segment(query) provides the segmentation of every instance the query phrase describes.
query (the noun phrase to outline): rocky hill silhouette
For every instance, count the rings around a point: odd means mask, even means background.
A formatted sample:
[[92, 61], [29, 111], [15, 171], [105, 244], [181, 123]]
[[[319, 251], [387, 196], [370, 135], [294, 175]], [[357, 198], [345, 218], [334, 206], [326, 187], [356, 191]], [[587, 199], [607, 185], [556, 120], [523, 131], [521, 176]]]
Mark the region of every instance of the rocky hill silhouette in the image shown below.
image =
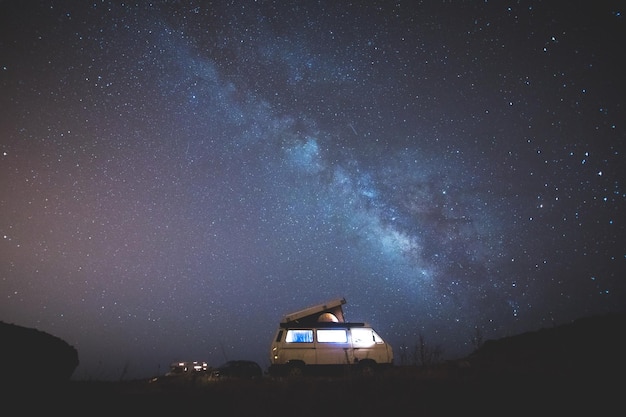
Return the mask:
[[39, 330], [6, 323], [0, 321], [0, 356], [5, 360], [0, 376], [4, 381], [14, 384], [24, 383], [37, 384], [69, 381], [79, 362], [77, 350], [62, 339]]

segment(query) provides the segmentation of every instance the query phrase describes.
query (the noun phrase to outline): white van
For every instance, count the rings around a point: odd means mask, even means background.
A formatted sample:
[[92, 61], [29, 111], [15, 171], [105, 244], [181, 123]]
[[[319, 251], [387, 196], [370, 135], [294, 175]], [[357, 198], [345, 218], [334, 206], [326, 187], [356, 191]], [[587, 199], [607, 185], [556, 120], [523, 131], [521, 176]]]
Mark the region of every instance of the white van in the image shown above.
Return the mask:
[[330, 371], [340, 369], [354, 369], [363, 374], [370, 374], [381, 367], [393, 365], [393, 350], [368, 323], [350, 323], [343, 321], [343, 312], [340, 307], [345, 303], [345, 299], [339, 299], [328, 303], [322, 304], [285, 316], [278, 329], [271, 346], [269, 374], [274, 375], [299, 375], [316, 371]]

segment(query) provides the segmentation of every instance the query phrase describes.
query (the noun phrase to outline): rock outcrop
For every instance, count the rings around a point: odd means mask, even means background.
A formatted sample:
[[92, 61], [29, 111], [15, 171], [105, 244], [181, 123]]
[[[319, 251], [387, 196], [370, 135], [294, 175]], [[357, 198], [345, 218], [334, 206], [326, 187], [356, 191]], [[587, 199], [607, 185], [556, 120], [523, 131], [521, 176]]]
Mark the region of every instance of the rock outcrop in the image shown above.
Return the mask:
[[4, 362], [0, 372], [0, 378], [6, 382], [39, 384], [69, 381], [79, 362], [77, 350], [62, 339], [39, 330], [6, 323], [0, 321], [0, 357]]

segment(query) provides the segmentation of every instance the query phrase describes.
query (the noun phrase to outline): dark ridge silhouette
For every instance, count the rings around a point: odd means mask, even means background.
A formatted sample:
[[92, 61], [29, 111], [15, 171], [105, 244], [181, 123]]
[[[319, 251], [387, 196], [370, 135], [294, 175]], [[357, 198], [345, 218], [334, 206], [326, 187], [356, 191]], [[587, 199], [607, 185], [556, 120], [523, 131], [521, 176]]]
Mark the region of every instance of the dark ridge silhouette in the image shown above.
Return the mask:
[[623, 334], [626, 324], [626, 313], [612, 313], [577, 319], [571, 323], [495, 340], [488, 340], [466, 359], [472, 369], [503, 374], [509, 373], [531, 375], [558, 375], [563, 377], [574, 376], [582, 377], [620, 375], [626, 370], [626, 339]]
[[45, 332], [12, 324], [0, 322], [0, 355], [5, 362], [0, 373], [2, 379], [13, 384], [20, 384], [39, 385], [43, 383], [68, 382], [79, 363], [77, 350], [61, 339]]

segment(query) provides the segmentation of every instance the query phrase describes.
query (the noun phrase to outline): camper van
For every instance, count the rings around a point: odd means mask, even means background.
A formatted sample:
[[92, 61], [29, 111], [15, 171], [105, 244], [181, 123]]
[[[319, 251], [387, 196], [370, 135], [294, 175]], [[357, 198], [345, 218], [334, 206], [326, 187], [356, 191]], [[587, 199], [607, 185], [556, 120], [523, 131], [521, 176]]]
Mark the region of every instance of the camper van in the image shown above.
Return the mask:
[[326, 303], [310, 307], [304, 310], [286, 315], [281, 322], [271, 345], [269, 374], [274, 375], [287, 375], [292, 376], [349, 369], [354, 370], [361, 374], [370, 374], [393, 363], [393, 348], [367, 323], [345, 322], [342, 307], [346, 302], [343, 298]]

